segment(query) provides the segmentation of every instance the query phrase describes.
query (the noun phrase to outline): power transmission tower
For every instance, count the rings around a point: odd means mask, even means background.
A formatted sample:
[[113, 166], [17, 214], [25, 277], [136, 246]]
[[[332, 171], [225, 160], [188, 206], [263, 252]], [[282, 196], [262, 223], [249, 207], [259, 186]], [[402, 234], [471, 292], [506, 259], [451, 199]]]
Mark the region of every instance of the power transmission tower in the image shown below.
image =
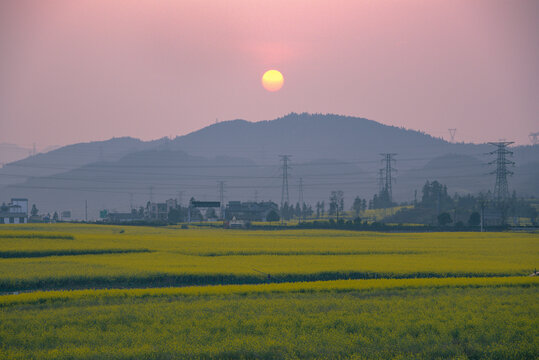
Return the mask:
[[496, 174], [496, 181], [494, 191], [494, 199], [498, 202], [505, 200], [509, 197], [509, 192], [508, 188], [507, 175], [512, 175], [513, 172], [507, 169], [507, 165], [514, 165], [515, 163], [505, 158], [508, 155], [513, 156], [513, 151], [507, 150], [507, 146], [515, 142], [503, 141], [499, 142], [489, 142], [489, 144], [497, 147], [497, 149], [489, 153], [491, 155], [496, 155], [496, 159], [490, 162], [489, 161], [489, 165], [496, 164], [497, 167], [495, 171], [491, 172], [491, 174]]
[[536, 145], [539, 144], [539, 132], [535, 132], [537, 133], [530, 133], [529, 136], [530, 142], [531, 140], [532, 145]]
[[384, 188], [384, 169], [379, 169], [378, 182], [378, 191], [380, 195], [383, 192]]
[[220, 181], [219, 184], [220, 206], [220, 215], [221, 219], [224, 219], [224, 195], [225, 191], [224, 189], [225, 183], [224, 181]]
[[457, 129], [455, 128], [452, 128], [448, 129], [448, 130], [450, 134], [451, 142], [452, 144], [454, 141], [455, 136]]
[[279, 155], [280, 159], [282, 163], [281, 167], [282, 173], [282, 187], [281, 204], [281, 208], [283, 208], [284, 204], [289, 204], [289, 199], [288, 178], [288, 169], [289, 171], [290, 167], [288, 164], [289, 160], [290, 162], [291, 155]]
[[384, 180], [383, 190], [387, 195], [387, 199], [389, 203], [392, 203], [392, 184], [394, 180], [393, 176], [393, 172], [396, 172], [396, 169], [392, 166], [397, 163], [394, 157], [398, 154], [394, 153], [382, 153], [381, 156], [383, 156], [382, 163], [384, 166], [383, 170]]

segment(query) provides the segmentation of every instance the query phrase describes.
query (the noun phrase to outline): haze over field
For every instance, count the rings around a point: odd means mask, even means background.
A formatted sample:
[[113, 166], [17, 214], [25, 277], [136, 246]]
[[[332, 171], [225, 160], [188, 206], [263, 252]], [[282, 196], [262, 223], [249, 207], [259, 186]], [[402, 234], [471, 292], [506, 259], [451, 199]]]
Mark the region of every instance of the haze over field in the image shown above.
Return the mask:
[[[34, 142], [40, 147], [129, 136], [147, 140], [186, 134], [219, 120], [242, 118], [250, 121], [269, 120], [291, 112], [332, 113], [366, 117], [385, 124], [420, 130], [448, 138], [447, 128], [458, 128], [456, 138], [460, 141], [487, 142], [504, 138], [526, 145], [528, 133], [538, 131], [539, 95], [539, 57], [538, 24], [539, 2], [534, 0], [426, 1], [343, 1], [339, 0], [211, 1], [34, 0], [0, 1], [0, 142], [14, 143], [30, 150]], [[261, 75], [271, 67], [280, 70], [286, 78], [282, 90], [268, 93], [260, 84]]]
[[[290, 200], [294, 203], [299, 200], [298, 183], [302, 177], [305, 201], [310, 204], [325, 200], [330, 192], [336, 189], [344, 190], [347, 209], [355, 196], [370, 198], [378, 191], [378, 178], [382, 152], [397, 152], [395, 165], [398, 171], [393, 189], [396, 201], [412, 201], [416, 190], [420, 191], [426, 180], [437, 180], [447, 185], [451, 194], [463, 194], [484, 192], [493, 188], [495, 177], [488, 174], [495, 168], [486, 164], [493, 158], [487, 153], [493, 150], [492, 145], [482, 144], [451, 143], [420, 132], [384, 125], [371, 120], [337, 115], [307, 114], [292, 114], [270, 121], [253, 123], [242, 120], [222, 122], [174, 139], [165, 138], [146, 142], [131, 138], [117, 138], [106, 141], [75, 144], [45, 154], [41, 154], [4, 166], [0, 171], [0, 198], [29, 197], [47, 212], [58, 208], [71, 209], [76, 218], [82, 218], [86, 199], [91, 218], [96, 218], [100, 209], [128, 209], [131, 205], [144, 206], [151, 197], [156, 201], [182, 197], [184, 205], [192, 197], [203, 200], [218, 200], [218, 181], [226, 181], [225, 201], [279, 200], [281, 193], [281, 173], [278, 154], [291, 154], [290, 185]], [[511, 191], [515, 190], [522, 196], [539, 196], [536, 180], [539, 176], [539, 146], [520, 146], [512, 148], [517, 166], [511, 169], [516, 173], [509, 180]]]

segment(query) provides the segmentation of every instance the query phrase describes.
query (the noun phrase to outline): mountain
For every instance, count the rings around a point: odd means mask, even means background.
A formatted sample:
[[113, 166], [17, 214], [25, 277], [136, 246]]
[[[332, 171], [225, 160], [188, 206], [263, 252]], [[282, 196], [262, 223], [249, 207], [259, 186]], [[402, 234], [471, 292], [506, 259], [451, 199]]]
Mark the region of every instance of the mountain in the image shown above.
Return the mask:
[[[304, 162], [322, 158], [373, 164], [372, 168], [377, 170], [381, 153], [395, 153], [399, 169], [413, 169], [424, 165], [434, 158], [448, 154], [459, 154], [488, 159], [485, 154], [493, 150], [493, 146], [487, 144], [451, 143], [421, 132], [383, 124], [363, 118], [330, 114], [292, 113], [271, 121], [250, 122], [243, 120], [235, 120], [218, 123], [175, 139], [170, 144], [171, 148], [182, 150], [194, 155], [203, 156], [212, 156], [217, 153], [235, 157], [249, 157], [258, 163], [276, 164], [279, 154], [292, 154], [292, 162]], [[515, 161], [520, 164], [539, 160], [539, 146], [518, 146], [513, 148]]]
[[[218, 183], [224, 180], [226, 192], [225, 197], [229, 200], [273, 200], [280, 203], [282, 179], [277, 165], [260, 165], [247, 158], [237, 158], [222, 156], [208, 158], [193, 156], [181, 151], [166, 149], [155, 149], [129, 154], [116, 161], [108, 162], [95, 162], [60, 174], [29, 178], [24, 182], [0, 188], [0, 192], [4, 198], [13, 197], [28, 197], [42, 211], [48, 212], [70, 210], [76, 218], [84, 218], [86, 202], [89, 209], [89, 218], [96, 218], [100, 209], [125, 210], [131, 207], [145, 206], [147, 200], [162, 201], [171, 198], [180, 198], [184, 206], [192, 196], [200, 200], [219, 200]], [[298, 202], [298, 180], [300, 176], [308, 179], [304, 184], [304, 198], [308, 203], [319, 201], [318, 194], [339, 188], [353, 194], [367, 186], [365, 193], [371, 193], [372, 181], [360, 181], [366, 176], [357, 165], [326, 160], [298, 165], [294, 170], [294, 177], [290, 177], [290, 202]], [[334, 176], [339, 176], [340, 180], [335, 184], [333, 180]]]
[[[226, 200], [273, 200], [280, 203], [282, 179], [278, 154], [292, 154], [289, 172], [289, 199], [293, 204], [299, 199], [299, 178], [303, 180], [303, 198], [311, 204], [327, 199], [331, 190], [344, 190], [348, 209], [354, 197], [371, 198], [378, 188], [378, 171], [382, 165], [380, 153], [396, 153], [394, 195], [396, 201], [411, 201], [415, 190], [419, 192], [426, 180], [437, 180], [448, 185], [450, 193], [461, 193], [485, 191], [493, 188], [495, 177], [488, 174], [495, 168], [486, 164], [495, 157], [487, 154], [495, 149], [491, 144], [450, 143], [420, 132], [381, 124], [371, 120], [345, 116], [313, 114], [291, 114], [275, 120], [253, 123], [242, 120], [222, 122], [172, 140], [164, 139], [146, 142], [130, 138], [117, 138], [106, 141], [75, 144], [9, 164], [0, 170], [0, 179], [6, 186], [0, 188], [0, 201], [13, 196], [27, 197], [41, 209], [48, 211], [71, 209], [80, 218], [84, 212], [84, 202], [88, 201], [91, 218], [102, 208], [125, 210], [132, 204], [137, 206], [144, 205], [151, 197], [158, 201], [177, 196], [182, 190], [184, 205], [191, 196], [204, 200], [219, 200], [217, 182], [226, 181]], [[514, 176], [509, 179], [510, 188], [523, 195], [539, 195], [537, 183], [539, 164], [539, 146], [519, 146], [511, 148], [516, 164]]]
[[107, 160], [114, 161], [130, 153], [157, 147], [162, 146], [168, 142], [168, 139], [163, 139], [146, 142], [137, 139], [126, 137], [121, 138], [114, 138], [109, 140], [74, 144], [62, 147], [46, 153], [42, 153], [9, 163], [0, 168], [0, 186], [18, 183], [29, 177], [38, 177], [47, 176], [60, 173], [71, 170], [90, 163]]
[[0, 143], [0, 168], [5, 164], [22, 159], [30, 155], [31, 149], [24, 148], [14, 144], [4, 143]]

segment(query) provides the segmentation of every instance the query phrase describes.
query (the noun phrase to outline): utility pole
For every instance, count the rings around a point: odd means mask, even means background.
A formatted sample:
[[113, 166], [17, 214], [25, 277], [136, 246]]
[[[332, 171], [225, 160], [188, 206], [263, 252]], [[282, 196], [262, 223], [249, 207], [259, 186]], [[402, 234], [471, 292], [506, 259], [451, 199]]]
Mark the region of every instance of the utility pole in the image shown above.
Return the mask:
[[300, 223], [303, 216], [303, 207], [304, 203], [303, 194], [303, 180], [300, 176], [299, 183], [299, 196], [300, 214]]
[[387, 194], [388, 200], [390, 204], [392, 201], [392, 184], [394, 180], [392, 174], [397, 171], [393, 166], [397, 161], [393, 158], [398, 154], [394, 153], [384, 153], [380, 154], [383, 158], [381, 161], [384, 166], [383, 170], [384, 180], [384, 184], [383, 189]]
[[298, 199], [300, 206], [302, 206], [304, 202], [303, 195], [303, 180], [301, 177], [299, 180], [299, 199]]
[[133, 208], [133, 194], [131, 191], [129, 194], [130, 209], [132, 212]]
[[85, 200], [85, 222], [88, 222], [88, 211], [87, 200]]
[[489, 161], [489, 165], [495, 164], [497, 169], [490, 174], [496, 174], [496, 181], [494, 189], [494, 199], [499, 203], [509, 198], [509, 192], [508, 188], [507, 175], [513, 175], [513, 172], [507, 169], [507, 165], [514, 165], [515, 163], [505, 158], [508, 155], [513, 156], [513, 151], [507, 150], [507, 146], [515, 142], [503, 141], [498, 142], [489, 142], [489, 144], [497, 147], [497, 149], [489, 153], [491, 155], [496, 155], [496, 159], [490, 162]]
[[448, 129], [448, 130], [450, 134], [451, 142], [452, 144], [454, 141], [455, 136], [457, 129], [455, 128], [452, 128]]
[[220, 181], [219, 184], [220, 203], [220, 215], [221, 219], [224, 219], [224, 194], [225, 190], [224, 189], [225, 183], [224, 181]]
[[288, 178], [288, 169], [289, 171], [290, 167], [288, 164], [289, 160], [290, 162], [291, 155], [279, 155], [280, 159], [282, 163], [281, 167], [282, 173], [282, 185], [281, 204], [281, 208], [283, 207], [285, 203], [289, 205], [289, 199]]
[[256, 188], [254, 191], [254, 199], [255, 203], [258, 202], [258, 191]]

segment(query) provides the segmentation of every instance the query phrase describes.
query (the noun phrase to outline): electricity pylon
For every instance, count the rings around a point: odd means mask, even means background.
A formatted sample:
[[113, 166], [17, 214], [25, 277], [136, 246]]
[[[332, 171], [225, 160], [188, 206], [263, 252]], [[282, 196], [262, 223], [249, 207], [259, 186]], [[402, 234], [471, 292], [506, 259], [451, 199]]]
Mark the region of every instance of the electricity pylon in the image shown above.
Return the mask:
[[282, 163], [281, 167], [282, 173], [282, 185], [281, 204], [281, 208], [283, 208], [284, 204], [289, 204], [289, 200], [288, 177], [288, 169], [289, 171], [290, 167], [288, 164], [289, 160], [290, 162], [291, 155], [279, 155], [280, 159]]
[[387, 193], [389, 203], [393, 202], [392, 201], [392, 184], [394, 180], [392, 174], [397, 170], [393, 166], [397, 161], [393, 158], [398, 154], [394, 153], [382, 153], [381, 156], [383, 156], [382, 163], [385, 165], [383, 169], [384, 179], [384, 184], [383, 191]]
[[505, 200], [509, 197], [509, 192], [508, 188], [507, 175], [513, 175], [513, 172], [507, 169], [507, 165], [512, 165], [516, 164], [512, 161], [505, 158], [508, 155], [513, 156], [513, 151], [507, 150], [507, 146], [515, 142], [503, 141], [498, 142], [489, 142], [489, 144], [497, 147], [497, 149], [489, 153], [491, 155], [496, 155], [496, 159], [490, 162], [489, 161], [489, 165], [495, 164], [497, 169], [490, 174], [496, 174], [496, 181], [494, 189], [494, 199], [498, 202]]
[[457, 129], [455, 128], [452, 128], [448, 129], [448, 130], [450, 134], [451, 142], [452, 144], [454, 141], [455, 136]]

